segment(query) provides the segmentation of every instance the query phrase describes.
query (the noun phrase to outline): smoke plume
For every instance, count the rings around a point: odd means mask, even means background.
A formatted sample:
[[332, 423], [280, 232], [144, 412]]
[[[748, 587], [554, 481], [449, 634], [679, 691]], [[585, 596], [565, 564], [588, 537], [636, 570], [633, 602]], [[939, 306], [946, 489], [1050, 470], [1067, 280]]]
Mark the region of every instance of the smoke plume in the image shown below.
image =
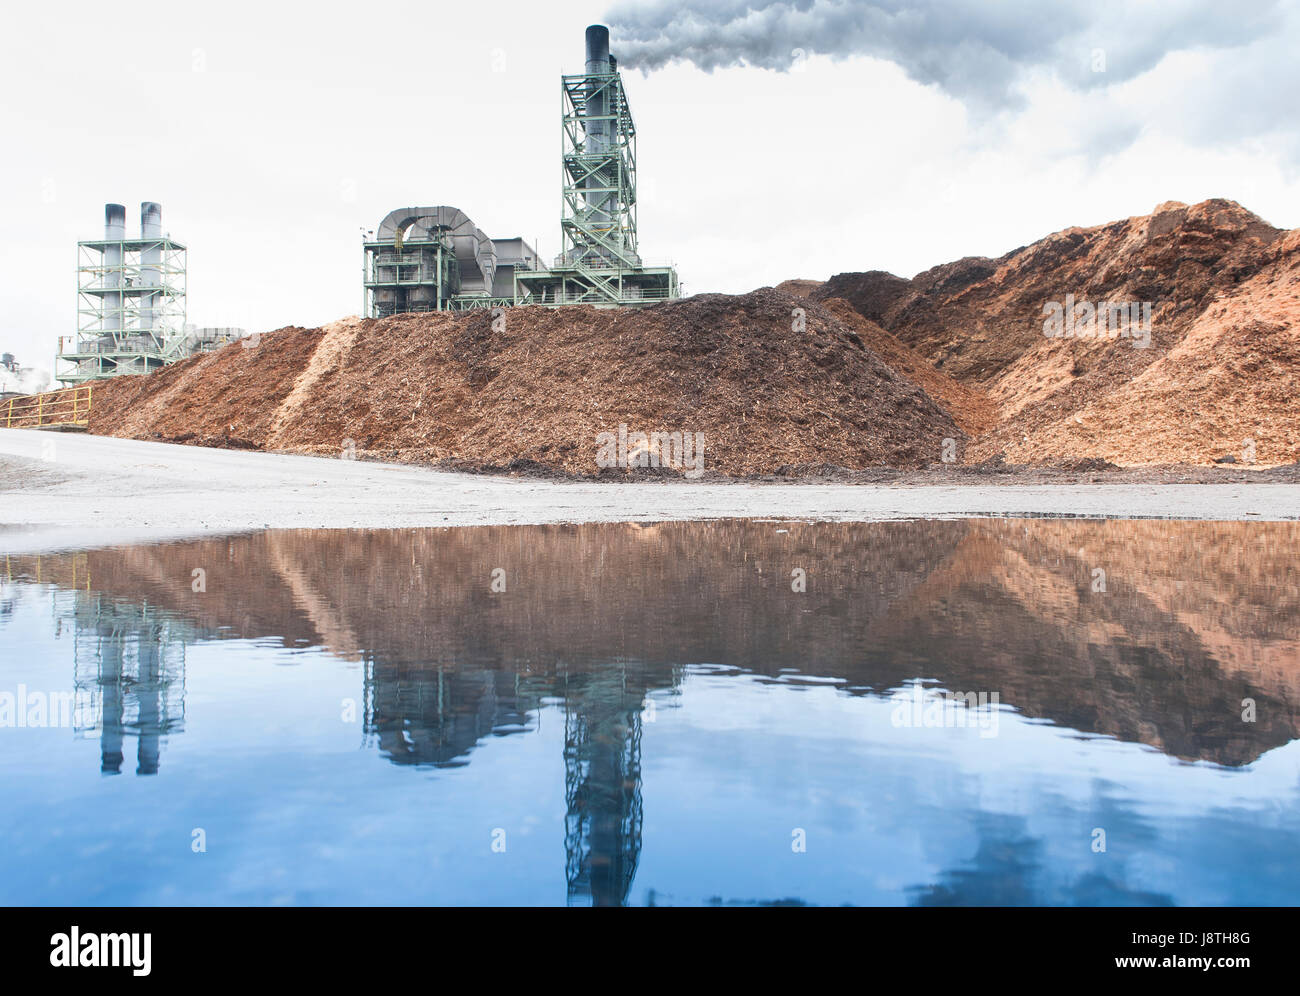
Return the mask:
[[1232, 48], [1266, 37], [1281, 22], [1284, 0], [1229, 5], [1217, 0], [1172, 0], [1143, 4], [1114, 0], [1063, 0], [1046, 5], [1038, 0], [648, 0], [618, 3], [607, 15], [620, 65], [649, 72], [681, 60], [706, 71], [743, 64], [783, 72], [814, 53], [837, 59], [867, 55], [895, 62], [915, 81], [935, 86], [965, 102], [992, 109], [1024, 106], [1018, 84], [1034, 70], [1050, 70], [1072, 87], [1080, 90], [1122, 82], [1151, 69], [1170, 53], [1189, 49]]
[[32, 368], [21, 368], [16, 375], [5, 367], [0, 367], [0, 393], [8, 393], [33, 394], [42, 392], [47, 388], [50, 382], [50, 375], [48, 371]]

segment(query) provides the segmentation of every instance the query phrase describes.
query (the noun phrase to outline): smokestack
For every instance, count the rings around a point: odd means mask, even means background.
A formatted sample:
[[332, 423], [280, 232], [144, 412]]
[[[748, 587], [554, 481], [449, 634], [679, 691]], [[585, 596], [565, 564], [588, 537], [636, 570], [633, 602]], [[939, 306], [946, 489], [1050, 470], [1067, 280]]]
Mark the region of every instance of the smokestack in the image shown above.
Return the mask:
[[105, 241], [122, 241], [125, 237], [125, 205], [109, 203], [105, 205]]
[[155, 202], [141, 202], [141, 228], [142, 238], [160, 238], [162, 234], [161, 205]]
[[594, 75], [609, 72], [610, 53], [609, 48], [609, 28], [603, 25], [596, 24], [586, 28], [586, 62], [585, 71], [587, 75]]
[[[122, 287], [123, 248], [120, 243], [125, 239], [125, 205], [105, 204], [105, 242], [119, 244], [106, 246], [103, 255], [104, 276], [103, 283], [106, 288]], [[116, 332], [122, 328], [122, 294], [118, 292], [105, 294], [105, 310], [104, 329], [109, 332]]]
[[[586, 30], [586, 49], [585, 72], [587, 76], [602, 76], [611, 73], [609, 45], [609, 30], [605, 25], [590, 25]], [[591, 153], [608, 151], [609, 145], [609, 122], [602, 120], [590, 120], [584, 123], [587, 140], [587, 151]], [[589, 119], [598, 118], [608, 113], [608, 90], [601, 88], [604, 80], [588, 82], [588, 100], [586, 114]]]
[[[596, 24], [587, 27], [585, 34], [585, 73], [589, 78], [586, 84], [587, 97], [584, 123], [585, 151], [589, 154], [604, 154], [610, 150], [611, 122], [604, 119], [609, 112], [609, 90], [605, 77], [613, 71], [609, 47], [609, 30], [607, 26]], [[589, 218], [594, 225], [607, 231], [611, 224], [610, 194], [595, 190], [584, 195]], [[600, 188], [612, 181], [601, 170], [586, 180], [589, 187]]]
[[[160, 283], [160, 272], [157, 265], [161, 262], [162, 251], [160, 245], [144, 245], [141, 252], [141, 285], [146, 288], [157, 287]], [[141, 202], [141, 240], [161, 239], [162, 235], [161, 204], [154, 202]], [[158, 293], [146, 291], [141, 297], [140, 318], [140, 330], [145, 331], [152, 331], [154, 324], [154, 303]]]

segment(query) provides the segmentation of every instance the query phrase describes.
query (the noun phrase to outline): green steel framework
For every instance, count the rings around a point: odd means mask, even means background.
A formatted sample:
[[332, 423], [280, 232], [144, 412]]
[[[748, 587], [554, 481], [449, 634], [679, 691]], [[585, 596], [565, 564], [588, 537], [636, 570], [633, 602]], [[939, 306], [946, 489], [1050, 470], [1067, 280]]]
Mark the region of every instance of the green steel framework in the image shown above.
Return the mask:
[[[620, 74], [615, 72], [561, 76], [562, 190], [561, 251], [551, 268], [515, 265], [513, 297], [461, 294], [456, 256], [446, 239], [403, 240], [400, 234], [393, 241], [363, 240], [363, 316], [381, 317], [396, 313], [504, 307], [529, 304], [552, 306], [587, 304], [608, 307], [646, 305], [680, 296], [677, 273], [672, 266], [645, 267], [637, 246], [636, 132]], [[595, 131], [601, 141], [590, 141]], [[394, 299], [381, 303], [380, 295]]]
[[98, 736], [107, 741], [132, 736], [155, 743], [168, 735], [183, 732], [185, 719], [186, 646], [200, 637], [186, 621], [152, 609], [149, 605], [108, 599], [98, 592], [76, 590], [58, 592], [56, 608], [61, 623], [72, 622], [73, 632], [75, 733], [84, 738]]
[[[672, 267], [643, 267], [637, 246], [636, 131], [620, 73], [563, 75], [561, 79], [562, 190], [561, 253], [550, 270], [516, 271], [517, 301], [550, 305], [585, 303], [610, 306], [646, 304], [679, 296], [678, 276]], [[604, 142], [591, 141], [599, 131]]]
[[[634, 269], [638, 266], [635, 182], [636, 166], [635, 128], [618, 72], [601, 75], [562, 76], [562, 179], [561, 254], [564, 261], [592, 267], [605, 266]], [[589, 148], [588, 134], [603, 124], [613, 136], [603, 148]]]
[[[458, 264], [452, 247], [446, 239], [402, 240], [400, 236], [392, 242], [369, 240], [363, 242], [363, 315], [370, 317], [385, 317], [389, 314], [483, 308], [508, 307], [516, 304], [516, 297], [494, 297], [482, 295], [461, 295]], [[397, 305], [386, 305], [376, 301], [376, 291], [406, 292], [412, 295]], [[414, 292], [421, 292], [421, 298], [416, 301]]]
[[[55, 377], [66, 386], [115, 375], [147, 373], [189, 355], [185, 337], [186, 305], [186, 246], [167, 237], [84, 241], [78, 243], [78, 326], [75, 336], [60, 337]], [[121, 263], [107, 262], [107, 249], [117, 248]], [[153, 317], [148, 328], [142, 328], [142, 312], [148, 312]], [[145, 252], [157, 252], [157, 259], [145, 259]], [[157, 276], [145, 283], [145, 270]]]
[[[386, 317], [390, 314], [418, 311], [442, 310], [445, 297], [453, 292], [455, 273], [455, 258], [445, 240], [404, 242], [400, 232], [393, 242], [363, 241], [363, 315], [367, 317]], [[433, 293], [428, 304], [417, 304], [404, 300], [399, 307], [383, 308], [376, 302], [376, 292], [388, 290], [396, 292], [413, 291], [419, 289]]]

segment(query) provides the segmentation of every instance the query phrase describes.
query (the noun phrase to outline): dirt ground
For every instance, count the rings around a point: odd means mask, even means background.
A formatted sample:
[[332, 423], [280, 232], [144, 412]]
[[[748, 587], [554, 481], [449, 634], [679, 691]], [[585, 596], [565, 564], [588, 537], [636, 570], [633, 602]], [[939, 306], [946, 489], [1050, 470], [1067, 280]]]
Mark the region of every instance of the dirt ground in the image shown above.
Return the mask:
[[1151, 473], [1103, 475], [1099, 484], [1081, 474], [982, 474], [957, 468], [875, 475], [827, 470], [802, 478], [744, 481], [731, 478], [644, 478], [620, 485], [601, 480], [540, 479], [525, 472], [467, 474], [424, 466], [168, 444], [84, 434], [61, 437], [54, 455], [43, 449], [44, 432], [0, 429], [0, 554], [88, 548], [269, 529], [367, 529], [590, 522], [641, 523], [748, 518], [788, 521], [867, 521], [987, 518], [1095, 518], [1284, 521], [1300, 517], [1294, 473], [1262, 472], [1246, 480], [1235, 470], [1224, 480], [1151, 486]]
[[[1041, 464], [1012, 465], [993, 462], [972, 465], [935, 463], [919, 468], [902, 469], [889, 467], [856, 469], [832, 465], [793, 465], [780, 468], [776, 473], [739, 476], [707, 471], [694, 481], [713, 484], [731, 482], [750, 484], [882, 484], [919, 487], [967, 484], [985, 486], [1068, 485], [1248, 484], [1253, 483], [1300, 484], [1300, 464], [1260, 468], [1227, 465], [1193, 466], [1179, 464], [1127, 467], [1080, 461], [1073, 465], [1054, 466]], [[482, 465], [455, 461], [444, 461], [431, 465], [439, 469], [468, 473], [490, 474], [549, 481], [613, 480], [608, 474], [575, 474], [537, 464]], [[664, 480], [666, 476], [655, 469], [631, 470], [620, 478], [626, 481]], [[404, 463], [400, 453], [375, 452], [360, 459]]]

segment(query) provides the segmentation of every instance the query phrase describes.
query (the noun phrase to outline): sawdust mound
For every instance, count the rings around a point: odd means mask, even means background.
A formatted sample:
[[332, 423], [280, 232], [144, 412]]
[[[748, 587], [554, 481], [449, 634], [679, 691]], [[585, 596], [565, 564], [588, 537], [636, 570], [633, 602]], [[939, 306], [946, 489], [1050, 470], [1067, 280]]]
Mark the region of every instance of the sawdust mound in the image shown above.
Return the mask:
[[[403, 315], [381, 320], [346, 320], [322, 330], [287, 329], [174, 365], [152, 376], [124, 378], [97, 386], [92, 433], [334, 454], [353, 448], [361, 456], [489, 469], [547, 469], [577, 474], [623, 477], [628, 470], [597, 465], [598, 436], [608, 431], [704, 433], [705, 471], [745, 477], [810, 466], [915, 466], [939, 460], [944, 438], [966, 438], [955, 422], [922, 387], [887, 363], [836, 316], [804, 300], [767, 289], [740, 296], [705, 295], [637, 310], [513, 308], [505, 311]], [[681, 466], [632, 472], [682, 473]], [[793, 317], [803, 307], [806, 330]]]
[[863, 273], [842, 273], [834, 276], [810, 293], [811, 299], [819, 302], [834, 299], [846, 300], [862, 315], [869, 320], [890, 328], [894, 327], [893, 314], [900, 305], [916, 295], [909, 280], [884, 271], [871, 271]]
[[[1230, 200], [1210, 200], [1193, 206], [1168, 201], [1149, 214], [1089, 228], [1069, 228], [997, 258], [967, 257], [906, 279], [883, 271], [838, 274], [824, 283], [800, 278], [737, 297], [706, 295], [636, 311], [511, 309], [500, 323], [487, 313], [400, 316], [382, 321], [345, 320], [320, 330], [291, 328], [165, 369], [149, 378], [126, 378], [97, 385], [91, 431], [214, 445], [334, 453], [350, 448], [376, 457], [461, 466], [624, 476], [596, 465], [597, 436], [606, 431], [704, 433], [707, 469], [739, 477], [823, 468], [909, 467], [936, 461], [945, 437], [964, 441], [963, 462], [976, 465], [1045, 464], [1068, 468], [1213, 463], [1232, 454], [1239, 464], [1290, 465], [1300, 461], [1300, 231], [1284, 233]], [[1085, 301], [1151, 303], [1150, 344], [1138, 349], [1133, 337], [1050, 338], [1044, 334], [1044, 305]], [[807, 331], [797, 332], [791, 315], [799, 307], [807, 312]]]
[[778, 292], [801, 298], [807, 298], [823, 285], [822, 281], [800, 278], [783, 280], [773, 288]]
[[[1300, 459], [1300, 433], [1294, 400], [1300, 392], [1300, 234], [1277, 229], [1234, 202], [1218, 199], [1190, 206], [1168, 201], [1149, 214], [1094, 227], [1065, 229], [995, 260], [973, 257], [926, 271], [909, 281], [880, 272], [837, 275], [812, 294], [813, 299], [840, 296], [948, 375], [989, 395], [999, 407], [999, 425], [968, 447], [965, 459], [974, 463], [1002, 453], [1010, 463], [1068, 463], [1091, 458], [1121, 465], [1208, 464], [1225, 453], [1252, 451], [1259, 465], [1290, 464]], [[1065, 303], [1068, 294], [1078, 301], [1151, 303], [1151, 344], [1139, 349], [1131, 337], [1049, 338], [1044, 334], [1044, 304]]]
[[95, 383], [89, 432], [131, 438], [163, 438], [209, 445], [231, 445], [237, 448], [256, 448], [270, 430], [277, 407], [285, 399], [316, 348], [320, 336], [313, 330], [291, 327], [227, 346], [216, 352], [199, 355], [146, 376], [118, 377]]
[[876, 353], [893, 369], [918, 384], [948, 412], [963, 432], [974, 437], [993, 427], [998, 417], [997, 405], [984, 392], [961, 383], [934, 367], [928, 360], [887, 332], [877, 324], [858, 313], [849, 302], [837, 297], [820, 302], [823, 308], [858, 333], [865, 345]]

